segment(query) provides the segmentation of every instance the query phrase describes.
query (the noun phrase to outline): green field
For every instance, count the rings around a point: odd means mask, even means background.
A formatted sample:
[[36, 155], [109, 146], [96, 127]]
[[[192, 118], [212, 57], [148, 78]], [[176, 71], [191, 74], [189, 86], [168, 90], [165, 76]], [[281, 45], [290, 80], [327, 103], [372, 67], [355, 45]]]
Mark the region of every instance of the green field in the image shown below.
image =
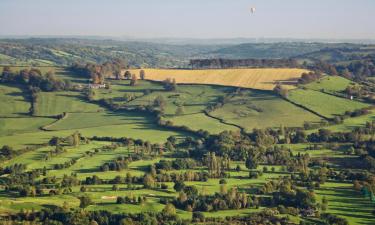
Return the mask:
[[153, 122], [152, 118], [146, 114], [141, 114], [133, 112], [114, 112], [102, 111], [104, 112], [90, 113], [68, 113], [64, 119], [60, 120], [45, 129], [52, 130], [64, 130], [85, 128], [105, 126], [113, 125], [134, 124], [149, 124]]
[[23, 87], [19, 87], [12, 85], [0, 84], [0, 117], [19, 117], [28, 115], [31, 105], [29, 101], [28, 97], [24, 92], [22, 88]]
[[[325, 128], [335, 132], [344, 132], [350, 130], [352, 130], [356, 128], [363, 127], [367, 124], [365, 123], [370, 123], [375, 120], [375, 113], [372, 109], [369, 114], [361, 116], [348, 118], [343, 121], [343, 123], [335, 125], [333, 125], [325, 127]], [[316, 132], [318, 129], [314, 130], [308, 131], [311, 132]]]
[[7, 135], [15, 134], [17, 133], [32, 132], [39, 131], [40, 128], [46, 125], [53, 123], [56, 119], [48, 118], [41, 118], [27, 117], [23, 117], [21, 118], [0, 118], [0, 136]]
[[334, 96], [317, 91], [311, 90], [297, 89], [295, 90], [291, 90], [288, 95], [288, 99], [294, 103], [302, 106], [318, 114], [327, 118], [332, 118], [338, 115], [343, 115], [347, 111], [352, 111], [370, 106], [364, 103]]
[[305, 121], [314, 122], [318, 122], [323, 119], [305, 110], [290, 103], [271, 93], [252, 91], [246, 91], [241, 95], [233, 97], [231, 100], [222, 107], [210, 113], [213, 116], [222, 119], [227, 122], [240, 126], [250, 131], [254, 128], [278, 127], [282, 126], [293, 127], [301, 127]]
[[342, 94], [343, 91], [350, 85], [354, 84], [355, 83], [345, 78], [338, 76], [324, 76], [324, 77], [320, 79], [317, 81], [312, 82], [303, 86], [305, 87], [312, 90], [321, 91], [334, 94]]
[[40, 92], [38, 95], [36, 104], [35, 105], [35, 110], [34, 115], [39, 116], [54, 116], [62, 114], [64, 112], [70, 112], [74, 113], [83, 112], [96, 112], [104, 110], [97, 105], [89, 102], [85, 101], [82, 93], [76, 92]]
[[[227, 94], [233, 92], [234, 88], [221, 87], [202, 85], [179, 85], [177, 92], [168, 92], [161, 90], [158, 84], [149, 85], [153, 84], [149, 82], [142, 82], [139, 86], [128, 91], [136, 96], [140, 89], [144, 85], [144, 90], [152, 90], [151, 94], [141, 95], [134, 100], [126, 104], [127, 107], [146, 106], [152, 104], [157, 97], [161, 96], [166, 100], [165, 110], [163, 118], [166, 120], [172, 121], [176, 126], [186, 126], [193, 130], [205, 130], [211, 133], [219, 133], [225, 130], [239, 130], [234, 126], [225, 124], [216, 119], [206, 116], [204, 112], [208, 105], [213, 104], [219, 97], [223, 97]], [[183, 105], [183, 111], [182, 115], [176, 115], [176, 111], [179, 105]]]
[[374, 204], [368, 199], [364, 198], [361, 194], [357, 192], [352, 189], [352, 184], [344, 183], [334, 183], [328, 182], [320, 187], [317, 191], [318, 199], [321, 199], [323, 195], [328, 199], [329, 203], [327, 212], [335, 214], [347, 219], [350, 224], [375, 224], [375, 219], [372, 213], [374, 208]]

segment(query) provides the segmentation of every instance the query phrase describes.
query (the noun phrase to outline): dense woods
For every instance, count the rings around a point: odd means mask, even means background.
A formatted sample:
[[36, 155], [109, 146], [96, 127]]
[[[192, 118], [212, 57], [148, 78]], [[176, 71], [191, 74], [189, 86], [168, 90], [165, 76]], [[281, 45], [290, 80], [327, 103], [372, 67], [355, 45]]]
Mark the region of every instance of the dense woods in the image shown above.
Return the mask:
[[223, 59], [220, 58], [216, 59], [196, 59], [190, 60], [190, 65], [192, 69], [217, 69], [238, 68], [294, 68], [298, 67], [297, 61], [292, 59]]

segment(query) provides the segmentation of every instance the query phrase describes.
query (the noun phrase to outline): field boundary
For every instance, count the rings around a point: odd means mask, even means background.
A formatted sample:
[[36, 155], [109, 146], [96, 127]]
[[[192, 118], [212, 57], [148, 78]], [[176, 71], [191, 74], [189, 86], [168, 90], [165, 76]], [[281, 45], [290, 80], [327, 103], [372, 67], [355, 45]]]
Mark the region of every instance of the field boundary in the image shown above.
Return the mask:
[[211, 115], [207, 112], [204, 110], [203, 112], [206, 116], [216, 120], [223, 124], [233, 126], [239, 128], [241, 132], [245, 132], [245, 128], [242, 127], [236, 124], [229, 123], [224, 120], [224, 119], [216, 117]]
[[45, 131], [54, 131], [52, 130], [47, 129], [51, 126], [52, 126], [58, 122], [63, 120], [67, 118], [69, 113], [67, 112], [62, 115], [64, 116], [51, 123], [44, 126], [40, 127], [40, 130]]
[[296, 106], [301, 108], [320, 117], [324, 119], [329, 121], [330, 120], [332, 119], [327, 117], [326, 117], [308, 108], [293, 101], [287, 98], [282, 98], [285, 100]]

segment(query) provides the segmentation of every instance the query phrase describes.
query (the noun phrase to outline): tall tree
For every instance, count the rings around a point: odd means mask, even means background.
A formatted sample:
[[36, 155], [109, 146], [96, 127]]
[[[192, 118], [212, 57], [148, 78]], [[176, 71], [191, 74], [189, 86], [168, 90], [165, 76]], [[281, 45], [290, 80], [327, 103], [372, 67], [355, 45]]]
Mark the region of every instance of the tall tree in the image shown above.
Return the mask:
[[130, 85], [131, 86], [136, 86], [138, 82], [137, 78], [135, 74], [133, 74], [131, 78]]
[[140, 79], [143, 80], [145, 79], [145, 71], [144, 70], [140, 70]]

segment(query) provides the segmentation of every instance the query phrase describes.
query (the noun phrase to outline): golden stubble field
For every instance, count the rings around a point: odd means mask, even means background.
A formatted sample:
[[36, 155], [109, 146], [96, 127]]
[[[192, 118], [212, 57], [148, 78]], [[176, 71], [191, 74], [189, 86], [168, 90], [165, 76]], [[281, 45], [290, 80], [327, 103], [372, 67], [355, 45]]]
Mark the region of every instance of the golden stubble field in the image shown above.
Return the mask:
[[[272, 90], [278, 82], [282, 83], [285, 87], [292, 88], [303, 73], [308, 71], [303, 69], [289, 68], [263, 68], [259, 69], [215, 69], [193, 70], [165, 69], [144, 69], [146, 80], [161, 81], [171, 78], [176, 80], [176, 83], [183, 84], [208, 84], [239, 87], [266, 90]], [[136, 74], [139, 79], [139, 69], [129, 71], [133, 74]]]

